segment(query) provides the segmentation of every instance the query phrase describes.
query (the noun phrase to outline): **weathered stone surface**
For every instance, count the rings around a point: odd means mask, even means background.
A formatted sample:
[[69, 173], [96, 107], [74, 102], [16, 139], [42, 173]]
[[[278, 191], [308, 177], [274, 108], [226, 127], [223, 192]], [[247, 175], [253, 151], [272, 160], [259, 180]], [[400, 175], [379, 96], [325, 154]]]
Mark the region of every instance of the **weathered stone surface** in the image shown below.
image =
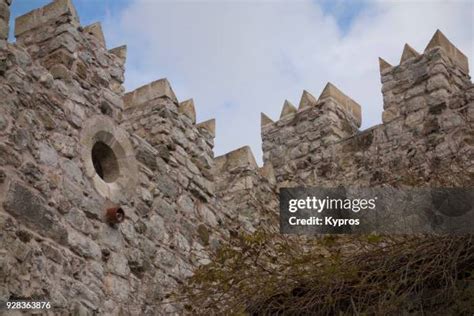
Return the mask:
[[253, 154], [249, 146], [245, 146], [230, 152], [226, 154], [215, 158], [215, 162], [216, 170], [219, 172], [225, 169], [230, 170], [237, 168], [248, 168], [255, 169], [257, 168], [257, 164]]
[[273, 122], [267, 115], [262, 112], [261, 115], [261, 127], [265, 126], [269, 124], [273, 123]]
[[386, 70], [391, 68], [393, 66], [391, 65], [386, 61], [380, 57], [379, 58], [379, 67], [380, 73], [384, 72]]
[[68, 238], [67, 240], [68, 244], [71, 248], [71, 250], [82, 256], [86, 258], [91, 258], [96, 260], [100, 260], [102, 255], [100, 248], [96, 243], [82, 234], [71, 229], [68, 233]]
[[184, 114], [185, 115], [189, 118], [190, 118], [193, 123], [196, 123], [196, 113], [193, 99], [189, 99], [189, 100], [184, 101], [179, 104], [179, 112]]
[[[452, 149], [453, 138], [460, 140], [455, 130], [463, 126], [468, 130], [473, 129], [462, 117], [456, 107], [461, 103], [473, 105], [468, 100], [471, 96], [460, 97], [464, 101], [456, 101], [463, 92], [472, 88], [472, 84], [458, 64], [449, 62], [450, 57], [446, 51], [435, 46], [421, 55], [415, 53], [409, 47], [405, 48], [406, 63], [393, 67], [380, 58], [382, 90], [384, 103], [383, 123], [370, 129], [374, 136], [370, 143], [365, 140], [365, 131], [357, 132], [357, 120], [351, 120], [351, 106], [344, 106], [348, 100], [332, 85], [328, 84], [318, 101], [318, 106], [297, 114], [292, 120], [280, 120], [262, 130], [264, 163], [273, 165], [278, 186], [303, 185], [335, 185], [339, 183], [347, 183], [365, 185], [383, 182], [394, 182], [409, 176], [410, 170], [416, 169], [426, 175], [443, 173], [446, 179], [450, 176], [451, 163], [443, 164], [443, 168], [434, 168], [429, 160], [433, 158], [432, 144], [441, 143], [436, 155], [442, 155], [443, 159], [456, 151]], [[401, 153], [400, 146], [418, 153], [417, 158]], [[455, 163], [467, 165], [470, 158], [466, 157]], [[458, 176], [472, 182], [472, 174]], [[450, 101], [453, 105], [453, 111], [448, 110]], [[416, 63], [407, 60], [416, 56]], [[472, 149], [464, 147], [466, 151], [472, 153]], [[309, 140], [309, 149], [304, 145]], [[398, 174], [392, 178], [387, 174]], [[420, 159], [421, 155], [431, 158]], [[428, 177], [426, 181], [434, 181]]]
[[24, 33], [30, 30], [32, 30], [51, 20], [58, 19], [62, 15], [67, 15], [77, 24], [79, 23], [79, 19], [77, 15], [76, 11], [70, 0], [55, 0], [49, 4], [44, 7], [32, 11], [15, 19], [15, 37], [19, 37]]
[[112, 49], [109, 50], [110, 53], [118, 57], [121, 61], [122, 67], [125, 63], [125, 62], [127, 55], [127, 46], [125, 45], [121, 45], [123, 46], [116, 47]]
[[438, 47], [442, 48], [455, 63], [462, 69], [465, 74], [469, 73], [468, 59], [457, 47], [452, 44], [440, 30], [437, 30], [430, 41], [425, 49], [425, 53], [432, 49]]
[[310, 107], [316, 105], [317, 101], [317, 99], [311, 94], [308, 91], [304, 90], [303, 90], [298, 109], [302, 109], [308, 107]]
[[[159, 80], [122, 96], [126, 48], [120, 47], [109, 51], [87, 32], [94, 28], [78, 28], [78, 19], [69, 1], [60, 0], [17, 20], [17, 43], [6, 44], [1, 40], [0, 73], [0, 229], [0, 300], [14, 296], [28, 298], [38, 293], [52, 302], [60, 314], [148, 315], [160, 313], [155, 307], [200, 264], [208, 263], [211, 251], [217, 251], [224, 237], [238, 231], [252, 232], [261, 227], [277, 229], [278, 189], [283, 186], [307, 185], [332, 186], [349, 183], [362, 186], [408, 182], [413, 174], [432, 184], [436, 172], [445, 179], [458, 169], [472, 179], [472, 133], [474, 89], [461, 63], [453, 59], [457, 52], [437, 35], [434, 46], [417, 58], [394, 67], [380, 63], [384, 106], [383, 123], [364, 131], [358, 131], [360, 107], [332, 85], [326, 87], [319, 101], [305, 91], [300, 101], [300, 110], [274, 123], [262, 114], [263, 167], [258, 167], [248, 146], [214, 159], [215, 120], [195, 124], [195, 109], [189, 106], [183, 111], [167, 80]], [[125, 212], [124, 222], [114, 224], [106, 214], [119, 207]], [[5, 22], [5, 6], [0, 6], [0, 25]], [[169, 314], [184, 314], [178, 303]], [[101, 150], [93, 150], [99, 142]]]
[[90, 25], [84, 27], [84, 32], [89, 34], [96, 38], [98, 42], [98, 43], [104, 47], [106, 47], [105, 38], [103, 33], [101, 23], [99, 22], [97, 22]]
[[11, 183], [3, 208], [19, 220], [33, 229], [39, 231], [43, 234], [62, 244], [65, 243], [68, 234], [65, 228], [53, 210], [48, 207], [46, 202], [39, 195], [18, 182]]
[[215, 130], [216, 126], [215, 119], [210, 119], [210, 120], [197, 124], [196, 127], [201, 128], [205, 130], [214, 138], [215, 136]]
[[177, 102], [177, 99], [172, 89], [170, 84], [167, 79], [160, 79], [139, 88], [124, 95], [124, 103], [126, 107], [133, 107], [158, 98], [164, 97], [168, 98], [174, 102]]
[[330, 98], [334, 100], [342, 106], [355, 120], [356, 125], [360, 128], [361, 122], [361, 109], [360, 105], [340, 91], [337, 87], [335, 87], [332, 83], [328, 82], [322, 92], [318, 100], [319, 101], [323, 101]]
[[402, 63], [409, 59], [420, 56], [420, 54], [409, 45], [405, 43], [404, 47], [400, 61], [400, 63]]
[[297, 111], [296, 107], [287, 100], [285, 100], [280, 116], [280, 118], [282, 118], [286, 116], [290, 115], [297, 112]]

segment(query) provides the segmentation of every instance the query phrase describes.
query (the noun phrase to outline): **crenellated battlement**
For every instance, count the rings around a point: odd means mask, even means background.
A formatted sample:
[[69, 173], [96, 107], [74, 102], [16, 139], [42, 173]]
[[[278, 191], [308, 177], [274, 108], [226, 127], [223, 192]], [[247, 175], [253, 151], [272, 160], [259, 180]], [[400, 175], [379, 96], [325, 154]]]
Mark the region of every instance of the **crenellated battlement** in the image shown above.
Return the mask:
[[[329, 81], [322, 91], [318, 99], [317, 99], [309, 92], [305, 90], [303, 92], [300, 100], [298, 109], [289, 101], [285, 99], [280, 116], [280, 120], [286, 121], [302, 113], [313, 107], [321, 107], [323, 103], [330, 100], [339, 107], [339, 109], [344, 111], [345, 113], [356, 126], [360, 127], [361, 123], [361, 108], [359, 104], [346, 95], [330, 82]], [[265, 114], [261, 112], [261, 121], [262, 133], [264, 129], [271, 128], [271, 124], [277, 124]]]
[[[279, 119], [274, 120], [261, 113], [261, 130], [264, 165], [259, 167], [250, 147], [246, 146], [214, 158], [215, 119], [196, 122], [198, 108], [193, 99], [180, 101], [167, 79], [157, 80], [126, 93], [123, 88], [127, 47], [121, 46], [108, 50], [100, 22], [82, 27], [71, 0], [58, 0], [17, 18], [15, 24], [16, 43], [7, 44], [10, 0], [0, 0], [0, 223], [0, 253], [4, 254], [3, 297], [50, 300], [58, 313], [128, 315], [156, 314], [157, 308], [165, 314], [184, 314], [180, 303], [166, 301], [169, 289], [174, 289], [200, 265], [208, 263], [210, 253], [217, 250], [223, 238], [238, 231], [252, 232], [261, 227], [277, 229], [278, 188], [297, 185], [333, 187], [339, 185], [367, 186], [383, 184], [409, 185], [436, 184], [466, 186], [474, 186], [474, 87], [470, 81], [467, 57], [438, 30], [422, 54], [405, 44], [398, 66], [379, 58], [384, 108], [383, 123], [361, 131], [361, 106], [330, 82], [323, 88], [318, 98], [304, 89], [297, 107], [285, 99]], [[114, 215], [120, 209], [124, 216], [119, 223]]]

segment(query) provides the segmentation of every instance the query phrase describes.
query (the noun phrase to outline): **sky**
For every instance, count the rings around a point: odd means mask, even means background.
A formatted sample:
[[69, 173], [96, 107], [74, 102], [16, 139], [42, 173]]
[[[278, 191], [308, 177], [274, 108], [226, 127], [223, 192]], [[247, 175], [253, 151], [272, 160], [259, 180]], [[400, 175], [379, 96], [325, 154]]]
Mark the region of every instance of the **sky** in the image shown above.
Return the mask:
[[[331, 82], [362, 106], [362, 130], [380, 123], [383, 108], [378, 60], [379, 55], [393, 65], [398, 64], [405, 42], [421, 53], [436, 30], [440, 29], [472, 62], [474, 50], [474, 1], [468, 0], [439, 1], [435, 0], [363, 1], [323, 0], [153, 0], [73, 0], [83, 26], [98, 21], [102, 23], [108, 49], [124, 44], [128, 47], [125, 88], [129, 91], [160, 78], [168, 78], [179, 100], [194, 99], [198, 122], [216, 118], [215, 156], [220, 155], [248, 144], [261, 165], [260, 113], [264, 112], [274, 120], [278, 120], [285, 98], [297, 106], [304, 88], [317, 98], [327, 82]], [[44, 0], [14, 0], [12, 6], [12, 19], [50, 1]]]

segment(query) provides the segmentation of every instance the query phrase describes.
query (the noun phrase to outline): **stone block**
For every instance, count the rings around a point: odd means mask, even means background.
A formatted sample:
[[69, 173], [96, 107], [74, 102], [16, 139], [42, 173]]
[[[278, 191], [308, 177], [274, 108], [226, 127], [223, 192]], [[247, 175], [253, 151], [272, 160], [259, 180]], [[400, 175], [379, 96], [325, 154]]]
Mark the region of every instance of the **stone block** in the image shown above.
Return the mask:
[[379, 68], [380, 72], [382, 75], [388, 72], [392, 67], [389, 63], [380, 57], [379, 58]]
[[107, 266], [110, 272], [123, 277], [127, 277], [130, 273], [130, 269], [128, 265], [128, 261], [126, 257], [122, 254], [113, 252], [110, 256], [107, 261]]
[[70, 52], [65, 49], [60, 49], [44, 57], [42, 61], [41, 62], [45, 68], [50, 69], [55, 65], [58, 64], [62, 64], [68, 68], [69, 69], [71, 69], [73, 65], [75, 58]]
[[72, 75], [69, 69], [65, 66], [61, 64], [55, 64], [57, 65], [53, 65], [50, 69], [50, 72], [54, 79], [70, 80], [72, 77]]
[[215, 135], [215, 130], [216, 126], [215, 119], [211, 119], [204, 122], [202, 122], [196, 125], [197, 128], [206, 130], [214, 139]]
[[65, 15], [71, 17], [71, 23], [76, 26], [79, 26], [79, 18], [71, 0], [56, 0], [41, 8], [32, 11], [26, 14], [16, 18], [15, 23], [15, 37], [20, 37], [24, 33], [31, 30], [36, 28], [49, 21], [57, 19], [61, 16]]
[[68, 234], [63, 224], [53, 210], [48, 207], [46, 201], [39, 195], [18, 182], [13, 182], [11, 184], [4, 203], [5, 210], [33, 230], [44, 236], [48, 237], [62, 244], [65, 244]]
[[432, 90], [443, 89], [450, 90], [451, 88], [450, 84], [446, 77], [442, 74], [436, 74], [428, 79], [427, 88], [428, 92], [434, 91]]
[[0, 19], [4, 19], [2, 20], [7, 21], [10, 19], [10, 13], [9, 4], [3, 1], [0, 1]]
[[262, 167], [259, 169], [261, 176], [265, 178], [272, 184], [276, 184], [276, 180], [275, 171], [271, 163], [264, 163], [263, 167]]

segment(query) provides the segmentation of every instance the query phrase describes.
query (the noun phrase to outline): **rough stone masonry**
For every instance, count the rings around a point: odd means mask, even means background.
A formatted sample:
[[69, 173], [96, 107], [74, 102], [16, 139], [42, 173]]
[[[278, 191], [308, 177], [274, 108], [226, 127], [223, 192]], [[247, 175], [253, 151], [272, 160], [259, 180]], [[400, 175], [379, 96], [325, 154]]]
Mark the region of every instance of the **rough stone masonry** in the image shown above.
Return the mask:
[[[170, 292], [199, 266], [209, 262], [209, 254], [217, 249], [222, 239], [239, 230], [251, 232], [263, 225], [277, 224], [278, 189], [283, 186], [357, 184], [362, 185], [403, 183], [409, 185], [420, 179], [428, 184], [457, 172], [463, 173], [452, 185], [472, 185], [474, 169], [474, 89], [469, 77], [468, 60], [440, 31], [436, 32], [422, 55], [405, 45], [400, 65], [392, 66], [381, 59], [380, 64], [384, 103], [383, 124], [360, 132], [361, 107], [331, 84], [327, 84], [318, 100], [305, 90], [298, 109], [286, 101], [279, 121], [274, 122], [262, 113], [264, 167], [258, 167], [248, 146], [214, 158], [215, 120], [197, 123], [193, 100], [179, 101], [166, 79], [160, 79], [126, 94], [123, 87], [126, 46], [108, 49], [99, 23], [82, 27], [71, 0], [58, 0], [17, 18], [14, 31], [16, 43], [7, 43], [10, 0], [0, 0], [0, 300], [48, 300], [55, 307], [49, 314], [151, 315], [180, 312], [180, 304], [167, 300]], [[118, 207], [125, 213], [125, 220], [117, 224], [108, 222], [107, 211]]]

